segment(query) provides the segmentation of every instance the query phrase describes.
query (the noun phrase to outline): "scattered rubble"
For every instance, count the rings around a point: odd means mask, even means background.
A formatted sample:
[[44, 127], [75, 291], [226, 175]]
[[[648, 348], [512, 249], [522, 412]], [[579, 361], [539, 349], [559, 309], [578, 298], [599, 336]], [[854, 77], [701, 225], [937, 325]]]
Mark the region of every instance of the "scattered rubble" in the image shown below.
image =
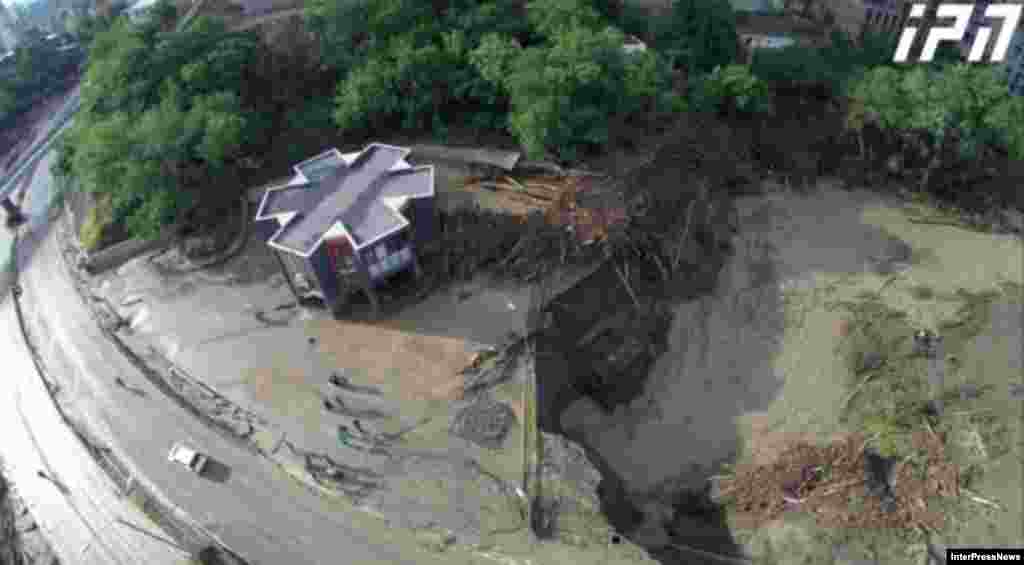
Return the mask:
[[374, 479], [377, 477], [368, 471], [339, 463], [328, 456], [310, 452], [301, 452], [305, 462], [305, 469], [314, 480], [321, 485], [331, 490], [342, 492], [358, 502], [383, 485]]
[[895, 462], [874, 455], [863, 447], [868, 441], [859, 433], [823, 447], [805, 443], [793, 445], [770, 464], [760, 465], [745, 464], [738, 467], [734, 476], [722, 480], [717, 487], [717, 498], [735, 509], [737, 524], [744, 528], [755, 528], [773, 521], [789, 511], [812, 512], [820, 525], [827, 527], [912, 529], [920, 526], [939, 531], [944, 525], [945, 515], [935, 508], [933, 498], [954, 497], [960, 494], [958, 469], [949, 459], [942, 437], [928, 432], [917, 432], [912, 437], [914, 455]]
[[492, 350], [486, 350], [476, 354], [472, 363], [464, 369], [461, 396], [463, 400], [471, 399], [480, 393], [490, 389], [512, 378], [522, 362], [522, 354], [526, 346], [526, 340], [517, 336], [510, 342]]

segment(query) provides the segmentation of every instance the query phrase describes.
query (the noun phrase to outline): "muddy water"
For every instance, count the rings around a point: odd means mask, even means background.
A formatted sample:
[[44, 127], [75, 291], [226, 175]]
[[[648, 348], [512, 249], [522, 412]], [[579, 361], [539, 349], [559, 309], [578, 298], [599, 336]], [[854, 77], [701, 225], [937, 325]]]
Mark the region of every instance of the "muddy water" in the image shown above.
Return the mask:
[[[1007, 296], [1005, 290], [1022, 281], [1022, 244], [1016, 236], [985, 234], [912, 220], [935, 211], [864, 191], [847, 191], [823, 184], [812, 194], [802, 195], [770, 190], [762, 196], [744, 198], [737, 202], [741, 225], [734, 255], [722, 272], [718, 288], [711, 295], [679, 306], [670, 336], [670, 350], [658, 361], [640, 398], [608, 415], [588, 399], [577, 400], [561, 415], [563, 429], [580, 434], [591, 447], [598, 450], [634, 493], [644, 493], [668, 481], [685, 486], [699, 486], [718, 462], [738, 458], [767, 458], [794, 439], [826, 439], [849, 428], [839, 420], [839, 408], [848, 392], [852, 371], [840, 352], [848, 314], [834, 305], [840, 301], [857, 301], [872, 293], [890, 310], [901, 313], [901, 329], [957, 327], [965, 300], [957, 291], [1002, 293], [1001, 300], [1020, 303], [1020, 296]], [[999, 327], [983, 325], [977, 338], [961, 332], [961, 344], [952, 344], [979, 375], [1005, 388], [1014, 375], [1005, 336], [1020, 335], [1021, 317], [999, 316]], [[1021, 479], [1006, 469], [993, 474], [1020, 486]], [[1012, 412], [1015, 405], [1004, 401], [993, 409]], [[1008, 526], [1019, 532], [1020, 520]]]

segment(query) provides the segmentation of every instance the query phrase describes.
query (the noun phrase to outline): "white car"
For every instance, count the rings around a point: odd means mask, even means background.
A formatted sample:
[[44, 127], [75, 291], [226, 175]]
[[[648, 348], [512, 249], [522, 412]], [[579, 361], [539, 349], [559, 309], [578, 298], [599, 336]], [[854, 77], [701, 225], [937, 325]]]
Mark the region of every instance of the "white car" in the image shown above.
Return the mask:
[[180, 443], [175, 443], [171, 448], [168, 454], [168, 460], [172, 462], [179, 463], [197, 474], [201, 474], [208, 461], [207, 456], [184, 444]]

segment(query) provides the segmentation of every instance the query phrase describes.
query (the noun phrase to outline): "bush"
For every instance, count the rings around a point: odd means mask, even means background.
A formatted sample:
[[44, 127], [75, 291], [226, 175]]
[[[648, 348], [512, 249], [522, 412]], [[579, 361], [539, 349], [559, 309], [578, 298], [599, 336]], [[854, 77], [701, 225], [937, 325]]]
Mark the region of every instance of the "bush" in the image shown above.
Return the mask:
[[691, 101], [694, 108], [700, 111], [711, 111], [721, 113], [729, 113], [733, 111], [744, 114], [768, 113], [771, 109], [770, 97], [767, 84], [751, 73], [749, 67], [742, 65], [731, 65], [724, 67], [718, 67], [710, 74], [700, 78], [694, 83]]
[[104, 243], [105, 235], [114, 223], [113, 208], [109, 197], [98, 197], [94, 206], [90, 208], [80, 228], [79, 237], [81, 244], [86, 251], [95, 251]]

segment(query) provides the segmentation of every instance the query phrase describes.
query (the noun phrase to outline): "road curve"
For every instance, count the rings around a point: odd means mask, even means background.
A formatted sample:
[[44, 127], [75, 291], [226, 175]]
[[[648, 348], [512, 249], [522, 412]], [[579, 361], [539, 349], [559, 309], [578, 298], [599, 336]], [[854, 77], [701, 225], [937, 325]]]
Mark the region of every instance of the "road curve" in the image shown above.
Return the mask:
[[[136, 507], [117, 493], [117, 488], [72, 431], [65, 424], [36, 372], [20, 334], [12, 304], [9, 297], [0, 308], [0, 319], [4, 329], [0, 338], [0, 356], [5, 362], [4, 394], [0, 394], [0, 427], [3, 431], [0, 453], [7, 474], [62, 562], [84, 565], [144, 565], [152, 563], [187, 563], [188, 553], [175, 545]], [[42, 470], [52, 481], [40, 476]]]
[[[72, 402], [94, 436], [114, 451], [140, 483], [157, 492], [205, 530], [255, 565], [337, 564], [340, 556], [351, 563], [425, 563], [445, 561], [411, 544], [400, 544], [380, 521], [313, 494], [285, 476], [275, 464], [232, 443], [163, 396], [106, 338], [75, 290], [61, 258], [53, 229], [41, 241], [22, 278], [25, 310], [30, 326], [45, 327], [37, 339], [48, 369], [63, 386], [65, 400]], [[168, 463], [166, 453], [172, 443], [181, 440], [194, 444], [231, 471], [224, 483], [203, 479]], [[43, 458], [60, 458], [47, 442], [38, 442]], [[145, 558], [145, 563], [166, 563], [175, 561]], [[49, 170], [38, 170], [35, 174], [49, 176]], [[116, 385], [118, 378], [129, 388]]]

